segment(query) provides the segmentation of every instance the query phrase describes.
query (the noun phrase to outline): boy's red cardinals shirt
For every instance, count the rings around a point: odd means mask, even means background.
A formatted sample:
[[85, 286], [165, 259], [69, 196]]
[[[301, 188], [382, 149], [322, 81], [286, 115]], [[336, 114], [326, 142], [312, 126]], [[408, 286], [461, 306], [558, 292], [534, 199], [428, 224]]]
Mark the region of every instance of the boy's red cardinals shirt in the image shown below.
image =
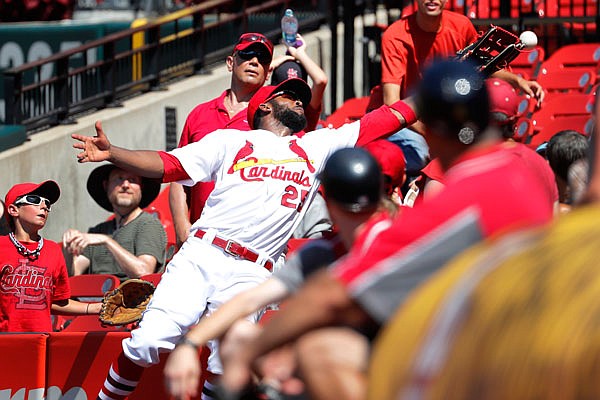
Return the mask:
[[[8, 236], [0, 236], [0, 332], [47, 332], [52, 331], [51, 315], [51, 306], [54, 301], [69, 299], [71, 295], [66, 265], [60, 245], [50, 240], [45, 239], [39, 258], [33, 261], [19, 253]], [[38, 243], [26, 243], [20, 242], [30, 250], [35, 250]]]

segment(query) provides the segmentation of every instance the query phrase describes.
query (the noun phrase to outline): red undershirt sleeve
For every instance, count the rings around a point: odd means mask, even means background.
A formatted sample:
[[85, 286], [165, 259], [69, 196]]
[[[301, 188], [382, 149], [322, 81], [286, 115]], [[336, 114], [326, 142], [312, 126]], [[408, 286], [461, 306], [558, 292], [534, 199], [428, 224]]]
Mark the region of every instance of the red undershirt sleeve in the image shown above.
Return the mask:
[[[398, 101], [390, 106], [383, 106], [366, 114], [361, 118], [359, 135], [356, 146], [362, 146], [377, 139], [388, 136], [396, 132], [401, 128], [412, 125], [417, 119], [415, 113], [407, 104], [402, 101]], [[392, 113], [391, 109], [393, 109], [401, 114], [406, 121], [401, 124], [396, 115]]]
[[171, 182], [185, 180], [190, 179], [189, 175], [187, 174], [178, 158], [166, 152], [162, 151], [158, 151], [159, 156], [162, 160], [164, 167], [164, 174], [162, 180], [164, 182]]

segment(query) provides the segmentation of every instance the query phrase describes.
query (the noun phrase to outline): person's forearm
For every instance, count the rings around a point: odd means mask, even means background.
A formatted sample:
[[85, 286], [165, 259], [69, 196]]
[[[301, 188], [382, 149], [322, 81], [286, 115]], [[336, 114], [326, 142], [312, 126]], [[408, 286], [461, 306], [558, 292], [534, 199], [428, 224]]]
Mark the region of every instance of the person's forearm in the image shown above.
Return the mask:
[[102, 303], [99, 302], [95, 303], [85, 303], [70, 299], [66, 299], [68, 300], [64, 300], [53, 302], [51, 308], [52, 314], [59, 315], [90, 315], [99, 314], [101, 309]]
[[241, 293], [237, 295], [223, 305], [212, 314], [206, 318], [200, 320], [200, 322], [187, 333], [186, 337], [198, 346], [204, 346], [209, 340], [218, 338], [225, 334], [234, 322], [251, 314], [271, 304], [279, 301], [287, 295], [287, 289], [279, 280], [271, 278], [258, 286]]
[[383, 101], [385, 105], [390, 105], [400, 100], [400, 85], [396, 84], [382, 83]]
[[90, 263], [90, 262], [88, 258], [82, 255], [76, 255], [78, 256], [73, 256], [72, 260], [73, 272], [74, 276], [83, 274], [89, 267]]
[[187, 239], [191, 225], [189, 218], [189, 212], [187, 202], [187, 198], [185, 190], [183, 186], [174, 182], [170, 184], [169, 200], [169, 204], [178, 243], [179, 246]]
[[295, 57], [304, 67], [307, 73], [313, 81], [313, 85], [317, 85], [325, 87], [328, 81], [328, 77], [321, 67], [312, 60], [305, 51], [296, 51]]
[[111, 144], [110, 151], [109, 161], [121, 168], [125, 169], [141, 176], [152, 178], [162, 178], [164, 172], [164, 168], [162, 160], [156, 151], [144, 150], [128, 150]]
[[139, 257], [129, 252], [113, 239], [109, 237], [105, 244], [106, 248], [110, 251], [121, 269], [131, 278], [138, 278], [147, 274], [153, 273], [156, 266], [156, 259], [151, 256], [147, 256], [148, 259], [154, 260], [154, 265], [151, 266], [152, 262], [143, 260]]
[[330, 277], [327, 271], [316, 273], [299, 292], [286, 303], [284, 308], [273, 316], [265, 326], [262, 332], [249, 346], [249, 357], [252, 361], [273, 350], [297, 339], [302, 335], [315, 329], [344, 322], [344, 312], [354, 304], [347, 296], [345, 290], [340, 283]]

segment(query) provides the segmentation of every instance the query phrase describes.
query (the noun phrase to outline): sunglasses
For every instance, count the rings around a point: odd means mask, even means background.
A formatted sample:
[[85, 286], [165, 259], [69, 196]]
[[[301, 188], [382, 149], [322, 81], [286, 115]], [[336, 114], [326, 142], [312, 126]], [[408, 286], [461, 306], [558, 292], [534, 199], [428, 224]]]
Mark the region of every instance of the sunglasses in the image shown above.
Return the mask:
[[245, 60], [243, 61], [248, 61], [256, 57], [260, 64], [266, 65], [270, 63], [273, 57], [269, 53], [261, 51], [251, 50], [238, 50], [236, 53], [240, 59]]
[[269, 40], [265, 37], [264, 36], [251, 33], [246, 33], [248, 34], [243, 34], [240, 38], [237, 44], [245, 43], [249, 43], [256, 42], [265, 44], [269, 49], [273, 49], [273, 46]]
[[293, 100], [299, 100], [299, 99], [298, 95], [294, 92], [287, 90], [282, 90], [271, 95], [264, 101], [265, 103], [277, 97], [282, 96], [286, 96], [292, 99]]
[[34, 205], [39, 206], [43, 202], [44, 202], [48, 211], [52, 210], [51, 209], [51, 204], [50, 200], [47, 199], [38, 195], [25, 195], [17, 200], [14, 204], [17, 205], [24, 205], [22, 204], [30, 205]]

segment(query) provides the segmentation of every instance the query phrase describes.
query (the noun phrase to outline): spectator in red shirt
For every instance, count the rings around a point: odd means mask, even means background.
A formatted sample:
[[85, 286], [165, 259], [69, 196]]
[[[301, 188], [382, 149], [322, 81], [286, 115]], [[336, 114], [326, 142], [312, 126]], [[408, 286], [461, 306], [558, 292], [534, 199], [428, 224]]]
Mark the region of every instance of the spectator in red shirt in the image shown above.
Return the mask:
[[61, 193], [58, 184], [53, 181], [46, 181], [39, 184], [33, 183], [22, 183], [14, 185], [7, 193], [5, 199], [7, 221], [11, 230], [7, 236], [0, 236], [0, 332], [45, 332], [52, 331], [51, 313], [60, 314], [99, 314], [102, 303], [83, 303], [70, 299], [71, 295], [66, 264], [60, 245], [55, 242], [42, 238], [39, 232], [46, 224], [52, 206], [58, 199]]
[[[477, 39], [477, 32], [472, 23], [466, 16], [444, 9], [448, 0], [417, 0], [417, 11], [400, 19], [388, 27], [382, 38], [382, 78], [383, 102], [388, 105], [408, 96], [410, 91], [421, 80], [423, 69], [435, 59], [451, 57]], [[425, 132], [423, 126], [419, 122], [409, 129], [405, 129], [388, 138], [402, 147], [407, 163], [407, 175], [414, 178], [429, 160], [429, 146], [421, 135]], [[536, 98], [541, 102], [544, 94], [540, 85], [534, 81], [527, 81], [520, 77], [507, 71], [498, 71], [495, 76], [508, 81], [513, 87], [521, 89], [528, 95]]]
[[[246, 113], [248, 102], [257, 90], [263, 86], [266, 80], [273, 53], [273, 46], [269, 39], [259, 33], [244, 33], [240, 37], [231, 55], [226, 58], [227, 70], [232, 73], [230, 88], [226, 90], [218, 97], [195, 107], [189, 114], [185, 123], [180, 140], [179, 147], [198, 141], [208, 134], [218, 129], [229, 129], [250, 130], [247, 119]], [[171, 183], [169, 197], [170, 207], [177, 238], [178, 244], [184, 243], [189, 234], [191, 223], [198, 219], [204, 207], [205, 202], [214, 187], [214, 182], [198, 183], [188, 189], [177, 183]]]

